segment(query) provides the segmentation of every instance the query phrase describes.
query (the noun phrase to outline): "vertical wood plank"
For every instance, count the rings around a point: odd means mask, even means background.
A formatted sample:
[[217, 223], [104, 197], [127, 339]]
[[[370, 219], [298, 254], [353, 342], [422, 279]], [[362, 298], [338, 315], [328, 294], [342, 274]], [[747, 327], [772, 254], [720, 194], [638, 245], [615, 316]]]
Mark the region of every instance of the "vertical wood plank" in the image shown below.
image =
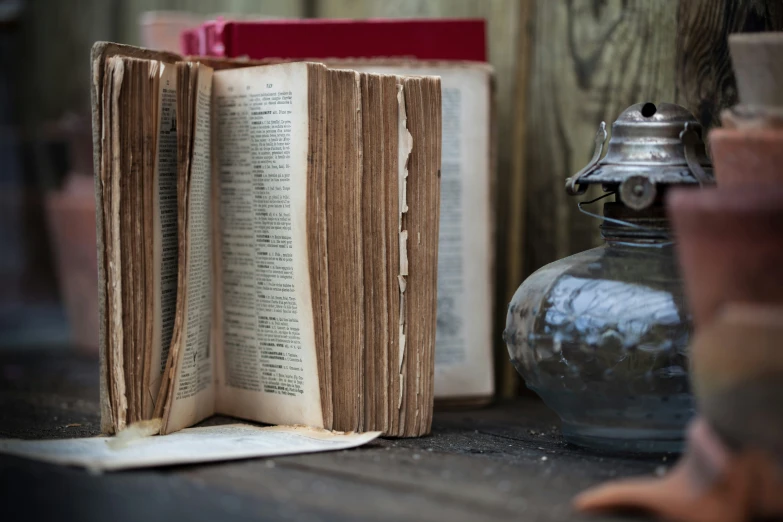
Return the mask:
[[675, 99], [674, 67], [677, 0], [605, 0], [539, 0], [537, 4], [528, 99], [526, 144], [526, 242], [524, 246], [527, 273], [557, 259], [594, 246], [599, 240], [597, 222], [579, 213], [576, 208], [578, 198], [568, 197], [563, 189], [566, 178], [584, 166], [593, 153], [593, 136], [602, 119], [609, 125], [627, 106], [640, 101], [670, 101]]
[[257, 15], [266, 17], [289, 18], [295, 18], [304, 16], [304, 6], [305, 2], [302, 0], [226, 0], [222, 1], [208, 0], [179, 0], [185, 4], [199, 6], [197, 7], [186, 7], [182, 9], [191, 9], [195, 12], [206, 14], [211, 14], [216, 12], [240, 14], [244, 16], [250, 16]]
[[[521, 0], [519, 15], [516, 58], [517, 62], [511, 104], [513, 108], [510, 168], [509, 175], [498, 183], [497, 199], [498, 225], [496, 235], [498, 242], [497, 255], [495, 331], [501, 332], [505, 327], [506, 316], [505, 311], [516, 289], [524, 277], [524, 255], [526, 242], [525, 227], [526, 205], [526, 179], [528, 90], [533, 31], [532, 23], [535, 11], [535, 0]], [[496, 351], [497, 355], [496, 362], [500, 396], [507, 397], [516, 395], [520, 379], [509, 359], [504, 343], [498, 339]]]
[[731, 2], [717, 2], [710, 0], [680, 1], [677, 19], [678, 26], [676, 45], [676, 72], [677, 102], [691, 110], [706, 128], [718, 125], [720, 111], [737, 103], [737, 89], [731, 66], [728, 44], [728, 35], [736, 32], [783, 31], [783, 1], [742, 0]]

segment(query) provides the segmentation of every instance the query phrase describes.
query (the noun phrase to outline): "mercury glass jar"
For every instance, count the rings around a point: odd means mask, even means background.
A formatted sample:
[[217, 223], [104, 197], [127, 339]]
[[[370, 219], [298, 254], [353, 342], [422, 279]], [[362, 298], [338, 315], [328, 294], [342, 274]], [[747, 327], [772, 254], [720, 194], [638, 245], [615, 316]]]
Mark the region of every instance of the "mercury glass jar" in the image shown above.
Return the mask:
[[709, 183], [713, 179], [700, 136], [701, 130], [690, 112], [676, 105], [638, 104], [627, 109], [614, 124], [606, 157], [599, 161], [606, 136], [603, 123], [596, 138], [596, 151], [589, 165], [566, 183], [569, 194], [583, 194], [588, 184], [598, 183], [617, 201], [605, 203], [601, 231], [605, 242], [602, 246], [556, 261], [536, 271], [519, 287], [509, 306], [504, 336], [512, 362], [530, 387], [561, 417], [564, 437], [570, 442], [593, 449], [628, 452], [680, 452], [686, 425], [693, 413], [693, 402], [688, 381], [688, 346], [691, 322], [680, 277], [675, 250], [661, 197], [670, 185]]

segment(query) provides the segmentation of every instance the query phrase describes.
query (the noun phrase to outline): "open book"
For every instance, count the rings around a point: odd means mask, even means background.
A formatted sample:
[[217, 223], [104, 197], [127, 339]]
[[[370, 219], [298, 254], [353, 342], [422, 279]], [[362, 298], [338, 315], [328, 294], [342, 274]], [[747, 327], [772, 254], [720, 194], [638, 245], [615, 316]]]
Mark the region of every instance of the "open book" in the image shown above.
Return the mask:
[[[495, 150], [492, 67], [486, 63], [465, 61], [428, 61], [395, 58], [355, 59], [329, 59], [324, 61], [328, 66], [366, 72], [396, 75], [431, 75], [440, 77], [442, 89], [442, 149], [440, 231], [438, 266], [438, 298], [434, 388], [436, 404], [471, 405], [488, 403], [495, 393], [492, 324], [493, 319], [494, 257], [495, 248], [493, 191]], [[281, 63], [281, 59], [244, 60], [240, 62], [222, 57], [199, 58], [216, 68]]]
[[428, 434], [432, 419], [441, 149], [441, 86], [437, 77], [370, 74], [305, 62], [234, 68], [227, 61], [218, 69], [173, 55], [102, 42], [93, 48], [93, 112], [101, 322], [101, 382], [102, 428], [111, 434], [138, 420], [161, 418], [163, 434], [185, 428], [215, 413], [275, 424], [301, 424], [345, 431], [379, 431], [395, 437]]

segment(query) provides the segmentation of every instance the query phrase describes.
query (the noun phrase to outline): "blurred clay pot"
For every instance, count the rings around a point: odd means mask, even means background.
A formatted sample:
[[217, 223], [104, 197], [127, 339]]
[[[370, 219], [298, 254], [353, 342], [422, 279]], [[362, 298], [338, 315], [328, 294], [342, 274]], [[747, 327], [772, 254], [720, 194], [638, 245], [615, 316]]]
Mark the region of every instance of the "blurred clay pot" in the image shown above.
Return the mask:
[[778, 128], [722, 128], [711, 131], [710, 136], [711, 154], [717, 183], [721, 188], [746, 185], [772, 184], [783, 187], [783, 127]]
[[736, 79], [740, 104], [752, 107], [783, 107], [783, 59], [783, 32], [759, 32], [750, 33], [733, 34], [729, 36], [729, 46]]
[[64, 304], [70, 327], [71, 341], [77, 349], [98, 353], [98, 302], [95, 203], [92, 178], [82, 175], [71, 175], [63, 189], [47, 195], [46, 204], [48, 222], [61, 296]]
[[783, 352], [780, 348], [783, 335], [783, 305], [727, 303], [707, 326], [701, 328], [691, 345], [691, 376], [698, 399], [700, 412], [731, 447], [746, 447], [762, 449], [778, 457], [783, 472], [783, 377]]
[[783, 187], [770, 185], [707, 189], [683, 189], [672, 191], [668, 200], [668, 210], [678, 242], [679, 257], [690, 307], [696, 328], [708, 324], [721, 306], [728, 302], [745, 303], [783, 303], [783, 191]]
[[176, 11], [150, 11], [142, 13], [139, 19], [140, 38], [142, 46], [150, 49], [177, 53], [181, 52], [181, 35], [183, 31], [199, 26], [206, 18], [192, 13]]

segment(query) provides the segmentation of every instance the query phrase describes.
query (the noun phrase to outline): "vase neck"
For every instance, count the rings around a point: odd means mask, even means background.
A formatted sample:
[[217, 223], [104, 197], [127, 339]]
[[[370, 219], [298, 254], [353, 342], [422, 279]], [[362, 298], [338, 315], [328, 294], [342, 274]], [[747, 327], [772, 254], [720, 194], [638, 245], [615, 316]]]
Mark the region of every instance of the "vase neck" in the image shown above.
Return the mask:
[[640, 211], [633, 210], [618, 202], [607, 202], [604, 206], [604, 220], [600, 227], [602, 236], [608, 243], [617, 242], [630, 243], [642, 245], [670, 243], [672, 239], [670, 224], [663, 205], [655, 205]]

